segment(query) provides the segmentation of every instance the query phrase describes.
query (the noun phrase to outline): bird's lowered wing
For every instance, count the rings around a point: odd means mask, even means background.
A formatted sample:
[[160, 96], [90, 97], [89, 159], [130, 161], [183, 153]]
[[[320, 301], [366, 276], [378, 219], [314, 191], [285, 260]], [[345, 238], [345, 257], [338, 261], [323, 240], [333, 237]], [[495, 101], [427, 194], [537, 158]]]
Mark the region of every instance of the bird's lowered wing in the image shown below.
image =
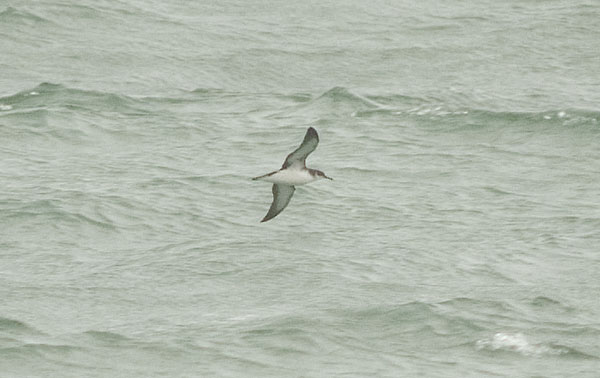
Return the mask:
[[301, 145], [294, 151], [288, 155], [285, 161], [282, 166], [282, 170], [293, 165], [300, 164], [305, 168], [305, 161], [308, 155], [313, 152], [316, 148], [318, 144], [319, 140], [317, 132], [314, 128], [310, 127], [307, 131], [303, 141]]
[[296, 187], [289, 185], [277, 184], [273, 184], [272, 189], [273, 197], [273, 201], [268, 212], [261, 222], [267, 221], [275, 217], [284, 210], [289, 203], [292, 197]]

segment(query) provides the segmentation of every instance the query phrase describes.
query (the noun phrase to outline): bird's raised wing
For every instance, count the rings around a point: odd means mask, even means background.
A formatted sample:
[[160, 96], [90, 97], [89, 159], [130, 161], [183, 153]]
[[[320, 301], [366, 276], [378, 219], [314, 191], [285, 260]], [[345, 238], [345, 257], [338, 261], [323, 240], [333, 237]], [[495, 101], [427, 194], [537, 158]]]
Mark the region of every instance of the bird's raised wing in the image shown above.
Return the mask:
[[316, 148], [318, 144], [319, 140], [317, 132], [314, 128], [310, 127], [307, 131], [303, 141], [301, 145], [294, 151], [288, 155], [285, 161], [282, 166], [282, 170], [293, 165], [300, 164], [305, 168], [305, 161], [308, 155], [313, 152]]
[[296, 187], [289, 185], [277, 184], [273, 184], [272, 189], [273, 197], [273, 201], [268, 212], [261, 222], [267, 221], [275, 217], [284, 210], [289, 203], [292, 197]]

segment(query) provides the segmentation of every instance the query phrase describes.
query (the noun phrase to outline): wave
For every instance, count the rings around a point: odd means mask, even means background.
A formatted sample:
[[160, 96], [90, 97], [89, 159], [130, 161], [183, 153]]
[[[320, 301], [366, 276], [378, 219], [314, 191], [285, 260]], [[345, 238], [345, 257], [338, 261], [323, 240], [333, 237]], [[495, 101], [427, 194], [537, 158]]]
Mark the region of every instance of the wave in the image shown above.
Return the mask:
[[542, 309], [546, 309], [559, 310], [565, 312], [570, 312], [574, 311], [573, 307], [565, 305], [559, 301], [545, 296], [537, 296], [530, 301], [530, 305], [536, 308]]
[[335, 87], [318, 96], [315, 101], [326, 101], [353, 104], [370, 108], [378, 108], [382, 106], [367, 98], [352, 92], [346, 88], [342, 87]]
[[600, 111], [580, 109], [551, 109], [535, 112], [506, 110], [500, 111], [474, 107], [452, 105], [433, 97], [415, 97], [399, 94], [374, 95], [358, 93], [345, 87], [335, 86], [316, 96], [301, 92], [285, 94], [267, 93], [250, 93], [234, 92], [216, 88], [200, 88], [182, 92], [179, 96], [153, 97], [134, 97], [121, 94], [91, 90], [72, 88], [59, 84], [44, 82], [33, 88], [0, 98], [0, 115], [23, 108], [32, 109], [62, 108], [73, 109], [95, 109], [129, 114], [152, 112], [157, 102], [167, 104], [206, 101], [217, 99], [230, 99], [234, 102], [238, 102], [240, 97], [265, 98], [267, 102], [275, 99], [291, 101], [291, 107], [278, 114], [311, 113], [317, 115], [321, 113], [346, 113], [354, 117], [370, 117], [374, 115], [383, 115], [399, 117], [457, 118], [471, 121], [494, 122], [513, 122], [524, 121], [529, 122], [556, 123], [566, 126], [575, 126], [581, 124], [594, 124], [600, 128]]
[[41, 340], [48, 337], [42, 333], [24, 322], [15, 319], [0, 317], [0, 355], [11, 354], [27, 354], [29, 353], [23, 350], [34, 340]]
[[0, 317], [0, 331], [4, 332], [11, 331], [20, 331], [18, 332], [27, 331], [35, 331], [34, 329], [23, 322], [18, 320], [8, 318]]
[[74, 351], [81, 350], [84, 348], [66, 344], [58, 344], [38, 342], [40, 343], [31, 342], [33, 343], [26, 343], [19, 346], [16, 346], [1, 348], [2, 353], [20, 355], [29, 358], [32, 354], [38, 356], [44, 356], [67, 355]]
[[136, 99], [125, 95], [89, 90], [70, 88], [60, 84], [44, 82], [31, 89], [25, 90], [13, 95], [4, 97], [0, 97], [0, 102], [5, 108], [10, 107], [8, 110], [31, 109], [47, 108], [80, 109], [99, 109], [105, 111], [112, 111], [126, 113], [137, 110], [147, 112], [147, 109], [142, 109], [142, 101]]
[[[540, 125], [567, 129], [572, 128], [587, 127], [594, 132], [600, 130], [600, 111], [571, 108], [548, 109], [539, 111], [503, 110], [493, 110], [474, 106], [456, 105], [434, 97], [417, 97], [398, 94], [375, 95], [358, 93], [345, 87], [338, 86], [329, 89], [321, 94], [311, 97], [302, 92], [297, 94], [298, 101], [294, 101], [289, 107], [272, 115], [273, 118], [283, 118], [297, 116], [308, 118], [318, 117], [320, 121], [329, 118], [333, 115], [361, 118], [393, 118], [399, 121], [424, 120], [448, 130], [461, 130], [493, 128], [504, 127], [512, 125]], [[293, 99], [293, 94], [287, 97]]]
[[369, 98], [356, 93], [344, 87], [334, 87], [315, 97], [310, 98], [304, 93], [300, 93], [288, 96], [289, 98], [297, 100], [298, 103], [287, 109], [282, 112], [278, 112], [273, 116], [278, 118], [296, 115], [301, 115], [313, 117], [314, 115], [328, 116], [332, 114], [349, 114], [361, 111], [367, 112], [384, 108], [384, 106]]
[[[557, 122], [568, 126], [587, 122], [600, 125], [600, 111], [587, 110], [581, 109], [564, 109], [548, 110], [536, 112], [512, 111], [499, 111], [470, 107], [455, 107], [436, 102], [431, 102], [427, 99], [422, 99], [407, 97], [396, 97], [399, 101], [394, 103], [389, 102], [383, 107], [375, 109], [378, 112], [385, 112], [391, 115], [402, 116], [409, 116], [441, 118], [449, 118], [454, 117], [487, 120], [499, 120], [512, 122], [521, 121]], [[374, 111], [358, 111], [354, 115], [360, 117], [370, 116]]]
[[37, 86], [8, 96], [0, 97], [0, 122], [4, 127], [0, 128], [0, 138], [11, 140], [21, 140], [28, 137], [41, 138], [43, 143], [49, 140], [54, 141], [66, 142], [70, 144], [95, 143], [99, 135], [110, 136], [117, 136], [121, 138], [125, 135], [132, 137], [138, 136], [142, 130], [129, 127], [122, 120], [136, 119], [157, 114], [156, 105], [151, 102], [116, 93], [110, 93], [93, 90], [70, 88], [60, 84], [42, 83]]
[[0, 22], [3, 23], [12, 24], [31, 25], [41, 23], [53, 23], [47, 19], [37, 15], [33, 12], [22, 10], [10, 6], [0, 12]]
[[[114, 231], [118, 229], [114, 222], [98, 210], [92, 210], [82, 207], [75, 211], [74, 207], [67, 204], [63, 201], [58, 199], [44, 199], [24, 203], [20, 201], [5, 201], [5, 214], [7, 219], [11, 219], [12, 222], [16, 222], [37, 220], [50, 221], [57, 226], [64, 224], [79, 226], [86, 225], [105, 230]], [[80, 199], [85, 200], [86, 196]]]
[[132, 340], [125, 336], [114, 332], [104, 331], [89, 330], [82, 333], [82, 335], [88, 337], [97, 342], [109, 344], [114, 344], [131, 342]]
[[[31, 136], [40, 139], [83, 144], [96, 142], [98, 137], [118, 137], [120, 142], [124, 136], [131, 138], [143, 137], [149, 130], [143, 117], [156, 117], [162, 128], [166, 127], [186, 133], [199, 128], [196, 122], [176, 122], [182, 117], [198, 111], [223, 114], [238, 119], [249, 117], [259, 124], [265, 119], [293, 119], [285, 122], [301, 123], [326, 128], [332, 118], [358, 118], [379, 124], [384, 123], [398, 125], [398, 130], [411, 124], [436, 132], [444, 133], [501, 130], [525, 131], [531, 134], [568, 132], [573, 131], [596, 134], [600, 131], [600, 111], [573, 109], [553, 109], [537, 112], [487, 110], [474, 107], [455, 107], [433, 97], [413, 97], [400, 94], [362, 94], [341, 86], [334, 87], [314, 96], [304, 93], [255, 93], [235, 92], [214, 88], [199, 88], [169, 96], [135, 97], [122, 94], [85, 89], [70, 88], [64, 85], [47, 82], [12, 95], [0, 97], [0, 120], [5, 120], [0, 131], [0, 137], [7, 140]], [[397, 139], [390, 138], [389, 129], [369, 130], [357, 127], [348, 131], [359, 133], [361, 138], [372, 139], [380, 143], [397, 143]], [[218, 121], [202, 123], [202, 130], [210, 134], [218, 132]], [[248, 135], [259, 141], [271, 131], [258, 127]], [[239, 139], [239, 148], [248, 148], [247, 139]]]
[[514, 333], [504, 332], [499, 332], [488, 338], [481, 339], [476, 341], [476, 348], [479, 350], [497, 353], [515, 353], [520, 355], [529, 357], [550, 356], [562, 356], [575, 358], [592, 359], [598, 358], [573, 348], [557, 344], [549, 343], [538, 343], [532, 342], [525, 334], [518, 332]]
[[[332, 322], [343, 327], [343, 333], [350, 335], [361, 335], [366, 339], [380, 341], [407, 337], [411, 336], [434, 339], [445, 338], [451, 335], [469, 334], [481, 331], [482, 327], [468, 317], [457, 314], [449, 314], [436, 304], [419, 301], [411, 301], [404, 304], [368, 306], [362, 308], [348, 309], [335, 309], [327, 311], [333, 318]], [[450, 344], [455, 342], [454, 338], [449, 338], [445, 341]], [[371, 330], [368, 334], [364, 334], [365, 329]]]

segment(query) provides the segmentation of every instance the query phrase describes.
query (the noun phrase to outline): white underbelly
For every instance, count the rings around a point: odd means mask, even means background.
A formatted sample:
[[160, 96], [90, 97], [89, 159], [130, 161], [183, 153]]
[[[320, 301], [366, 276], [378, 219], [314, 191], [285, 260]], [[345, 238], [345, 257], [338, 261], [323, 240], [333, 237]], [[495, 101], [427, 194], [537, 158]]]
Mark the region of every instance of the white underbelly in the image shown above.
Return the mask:
[[265, 181], [271, 182], [276, 184], [295, 185], [303, 185], [316, 180], [307, 170], [286, 169], [265, 177], [261, 179]]

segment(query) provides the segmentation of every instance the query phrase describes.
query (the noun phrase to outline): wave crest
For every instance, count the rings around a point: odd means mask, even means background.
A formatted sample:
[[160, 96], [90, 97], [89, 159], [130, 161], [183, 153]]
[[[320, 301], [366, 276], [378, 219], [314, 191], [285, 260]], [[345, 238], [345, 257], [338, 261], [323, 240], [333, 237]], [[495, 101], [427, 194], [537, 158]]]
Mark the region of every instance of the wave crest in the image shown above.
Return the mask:
[[0, 330], [6, 331], [9, 330], [17, 330], [21, 331], [28, 330], [32, 330], [32, 328], [28, 326], [28, 325], [21, 321], [8, 318], [0, 317]]
[[99, 109], [103, 111], [112, 111], [124, 113], [141, 110], [141, 101], [125, 95], [89, 90], [71, 88], [58, 84], [44, 82], [33, 88], [22, 91], [16, 94], [4, 97], [0, 97], [0, 103], [8, 110], [19, 111], [51, 107], [61, 109]]
[[4, 23], [13, 24], [30, 25], [38, 23], [50, 23], [50, 21], [31, 12], [22, 10], [9, 6], [4, 10], [0, 12], [0, 22]]
[[574, 349], [563, 346], [543, 343], [532, 343], [526, 336], [521, 333], [508, 333], [498, 332], [490, 338], [478, 340], [476, 344], [477, 349], [481, 350], [517, 353], [524, 356], [531, 356], [535, 357], [547, 355], [568, 355], [584, 357], [592, 357]]

